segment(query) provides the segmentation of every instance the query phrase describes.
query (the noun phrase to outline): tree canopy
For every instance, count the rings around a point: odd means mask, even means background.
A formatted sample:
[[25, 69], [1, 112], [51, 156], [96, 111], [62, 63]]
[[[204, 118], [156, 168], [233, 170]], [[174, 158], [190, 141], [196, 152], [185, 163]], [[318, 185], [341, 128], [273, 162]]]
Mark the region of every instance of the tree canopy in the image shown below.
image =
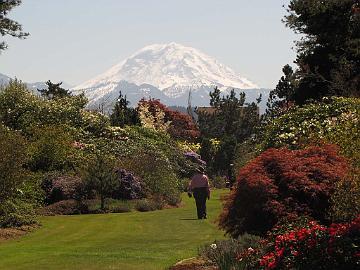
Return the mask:
[[[10, 11], [15, 7], [20, 5], [22, 1], [20, 0], [0, 0], [0, 33], [3, 37], [7, 35], [8, 35], [22, 39], [27, 37], [30, 33], [23, 32], [22, 29], [22, 25], [15, 21], [8, 18], [7, 16]], [[5, 41], [1, 41], [3, 42], [0, 42], [0, 52], [6, 49], [7, 48], [7, 44]]]
[[[300, 40], [296, 42], [297, 55], [295, 63], [297, 67], [293, 74], [291, 70], [287, 67], [284, 68], [285, 77], [280, 80], [278, 87], [272, 93], [271, 97], [276, 96], [281, 99], [294, 102], [300, 105], [312, 100], [320, 100], [326, 96], [360, 97], [360, 90], [360, 1], [358, 0], [291, 0], [287, 10], [288, 13], [283, 20], [286, 25], [296, 33], [302, 36]], [[284, 82], [287, 82], [293, 89], [289, 92], [279, 91], [279, 87], [284, 90]]]

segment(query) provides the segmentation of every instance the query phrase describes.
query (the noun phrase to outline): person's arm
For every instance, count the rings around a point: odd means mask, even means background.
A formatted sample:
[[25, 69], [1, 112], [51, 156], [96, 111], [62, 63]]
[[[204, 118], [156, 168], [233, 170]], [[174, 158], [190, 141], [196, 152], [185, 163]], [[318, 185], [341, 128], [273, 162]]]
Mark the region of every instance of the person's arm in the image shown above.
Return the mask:
[[187, 192], [188, 196], [191, 197], [192, 197], [192, 180], [190, 180], [188, 185]]
[[207, 197], [209, 201], [210, 198], [210, 191], [209, 180], [207, 176], [204, 177], [206, 177], [207, 187]]

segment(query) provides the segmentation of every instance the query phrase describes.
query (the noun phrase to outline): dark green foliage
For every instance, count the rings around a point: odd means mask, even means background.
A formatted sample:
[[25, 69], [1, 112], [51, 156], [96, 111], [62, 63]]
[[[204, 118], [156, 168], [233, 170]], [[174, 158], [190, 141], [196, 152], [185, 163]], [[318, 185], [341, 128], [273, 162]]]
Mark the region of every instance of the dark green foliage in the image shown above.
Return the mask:
[[97, 153], [93, 159], [89, 161], [89, 163], [83, 172], [84, 176], [84, 180], [85, 184], [89, 190], [94, 190], [100, 198], [101, 204], [101, 209], [104, 210], [105, 208], [105, 199], [111, 197], [111, 195], [116, 188], [118, 184], [114, 168], [115, 168], [115, 161], [101, 153]]
[[136, 125], [140, 123], [139, 117], [137, 112], [136, 109], [127, 106], [131, 103], [125, 98], [127, 97], [122, 95], [121, 90], [118, 98], [116, 102], [112, 113], [110, 116], [111, 125], [116, 126], [123, 127], [126, 125]]
[[49, 79], [46, 83], [48, 89], [37, 89], [41, 94], [41, 96], [47, 99], [54, 99], [68, 97], [71, 95], [70, 91], [65, 89], [61, 87], [62, 82], [58, 83], [52, 83]]
[[[206, 161], [212, 174], [224, 174], [232, 179], [232, 172], [231, 165], [234, 161], [237, 144], [243, 142], [255, 134], [259, 122], [259, 114], [257, 105], [261, 100], [260, 96], [256, 103], [245, 104], [245, 94], [241, 92], [238, 98], [234, 89], [229, 95], [221, 97], [221, 91], [216, 87], [213, 92], [210, 92], [210, 103], [211, 107], [204, 110], [196, 110], [199, 116], [198, 123], [201, 134], [204, 139], [200, 142], [202, 147], [201, 152], [202, 159]], [[220, 144], [215, 148], [210, 139], [216, 139], [220, 140]]]
[[327, 1], [319, 0], [306, 1], [300, 0], [292, 0], [288, 7], [288, 14], [285, 18], [286, 25], [297, 33], [303, 34], [303, 38], [297, 42], [297, 50], [298, 52], [296, 62], [298, 68], [295, 73], [296, 77], [296, 83], [293, 98], [296, 103], [301, 105], [310, 100], [320, 100], [325, 96], [334, 96], [359, 97], [360, 81], [360, 55], [359, 51], [360, 43], [360, 14], [358, 11], [359, 2], [355, 0], [331, 0]]
[[[8, 35], [22, 39], [27, 37], [30, 34], [23, 32], [22, 31], [22, 25], [17, 22], [8, 18], [7, 16], [10, 11], [15, 7], [21, 4], [22, 0], [1, 0], [0, 3], [0, 32], [1, 36], [5, 36]], [[0, 53], [7, 48], [7, 46], [6, 42], [1, 42], [0, 45]]]
[[282, 76], [275, 89], [270, 92], [269, 98], [267, 104], [266, 117], [271, 117], [271, 118], [275, 117], [288, 109], [292, 104], [294, 100], [295, 82], [295, 75], [293, 70], [290, 65], [283, 66], [283, 71], [284, 75]]

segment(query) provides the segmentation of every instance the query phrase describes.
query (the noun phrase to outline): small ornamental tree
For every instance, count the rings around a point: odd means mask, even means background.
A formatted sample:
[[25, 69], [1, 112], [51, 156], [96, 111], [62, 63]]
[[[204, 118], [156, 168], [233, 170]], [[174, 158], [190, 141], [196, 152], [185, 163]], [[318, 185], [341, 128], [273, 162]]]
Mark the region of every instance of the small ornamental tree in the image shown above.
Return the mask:
[[94, 190], [100, 198], [101, 210], [105, 210], [105, 199], [110, 198], [112, 194], [116, 189], [118, 184], [116, 174], [114, 169], [115, 165], [113, 160], [99, 153], [97, 153], [94, 159], [90, 161], [84, 173], [84, 180], [87, 190]]
[[290, 219], [302, 215], [307, 215], [321, 222], [328, 222], [327, 212], [330, 206], [330, 197], [334, 191], [336, 183], [347, 174], [347, 160], [337, 154], [337, 148], [331, 145], [327, 145], [322, 147], [314, 146], [302, 150], [276, 149], [269, 149], [242, 168], [238, 174], [237, 184], [226, 202], [220, 218], [220, 225], [229, 234], [236, 237], [245, 232], [263, 235], [282, 219], [286, 218]]
[[157, 130], [164, 131], [168, 132], [172, 138], [193, 141], [198, 138], [200, 134], [198, 128], [189, 115], [176, 111], [171, 110], [163, 104], [158, 100], [153, 99], [147, 100], [144, 99], [139, 102], [138, 108], [141, 122], [143, 126]]

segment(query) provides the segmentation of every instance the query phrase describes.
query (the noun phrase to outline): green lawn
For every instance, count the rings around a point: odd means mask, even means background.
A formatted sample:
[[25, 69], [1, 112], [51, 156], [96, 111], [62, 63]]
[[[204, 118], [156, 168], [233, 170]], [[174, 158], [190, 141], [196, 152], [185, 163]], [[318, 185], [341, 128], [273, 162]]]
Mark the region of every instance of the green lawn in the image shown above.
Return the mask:
[[221, 208], [220, 195], [226, 191], [215, 191], [207, 205], [210, 219], [206, 220], [197, 220], [196, 217], [194, 200], [183, 196], [184, 207], [144, 213], [136, 212], [117, 214], [69, 216], [44, 217], [41, 221], [42, 227], [31, 233], [19, 239], [10, 241], [0, 244], [0, 269], [106, 269], [121, 269], [125, 270], [139, 269], [143, 270], [164, 269], [182, 259], [196, 256], [198, 247], [203, 244], [210, 243], [215, 239], [223, 238], [223, 232], [219, 231], [214, 223], [214, 220], [218, 215]]

